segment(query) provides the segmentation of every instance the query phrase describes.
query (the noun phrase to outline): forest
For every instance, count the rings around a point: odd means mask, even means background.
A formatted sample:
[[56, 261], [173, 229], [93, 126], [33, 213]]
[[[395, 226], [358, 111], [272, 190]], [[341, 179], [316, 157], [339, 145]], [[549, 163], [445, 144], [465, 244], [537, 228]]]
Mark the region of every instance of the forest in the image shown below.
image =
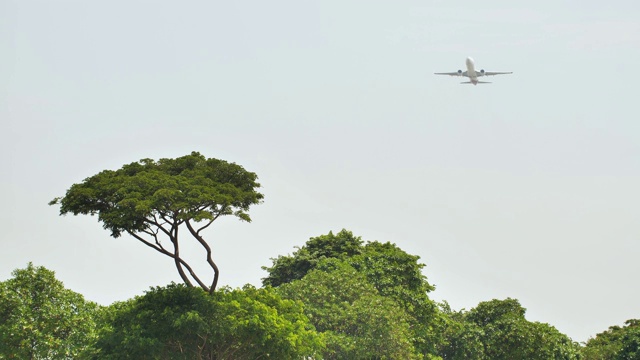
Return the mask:
[[[549, 324], [526, 320], [526, 308], [515, 298], [484, 300], [471, 309], [454, 310], [445, 302], [436, 302], [428, 296], [435, 289], [423, 273], [424, 266], [418, 256], [407, 253], [392, 242], [366, 241], [346, 229], [312, 237], [289, 254], [280, 255], [263, 267], [267, 274], [260, 287], [248, 285], [238, 289], [217, 285], [219, 270], [203, 232], [223, 215], [250, 222], [249, 208], [263, 200], [257, 176], [240, 166], [194, 153], [174, 159], [144, 159], [124, 166], [116, 171], [106, 170], [70, 187], [64, 196], [53, 199], [49, 205], [60, 205], [60, 213], [97, 215], [98, 220], [112, 237], [129, 236], [171, 259], [183, 283], [150, 288], [142, 295], [105, 306], [86, 300], [83, 295], [66, 288], [52, 270], [29, 263], [26, 268], [14, 270], [10, 279], [0, 283], [0, 359], [394, 359], [470, 359], [475, 360], [552, 359], [621, 360], [640, 359], [640, 320], [630, 319], [622, 326], [612, 326], [583, 343], [578, 343]], [[196, 273], [179, 251], [185, 235], [200, 245], [214, 276], [211, 282]]]

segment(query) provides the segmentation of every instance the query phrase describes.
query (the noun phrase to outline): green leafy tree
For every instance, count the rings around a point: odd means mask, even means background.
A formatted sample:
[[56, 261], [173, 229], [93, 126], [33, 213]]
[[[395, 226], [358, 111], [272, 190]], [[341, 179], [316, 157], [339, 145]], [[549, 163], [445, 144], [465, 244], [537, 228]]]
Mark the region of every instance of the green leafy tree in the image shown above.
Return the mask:
[[514, 318], [520, 320], [525, 318], [526, 309], [522, 307], [520, 303], [517, 299], [508, 298], [504, 300], [500, 300], [496, 299], [479, 303], [477, 306], [466, 314], [466, 319], [482, 327], [485, 327], [489, 325], [505, 319]]
[[443, 321], [435, 302], [428, 297], [428, 293], [435, 289], [421, 272], [425, 265], [418, 262], [421, 257], [409, 254], [390, 242], [383, 243], [375, 241], [366, 244], [362, 249], [361, 253], [346, 259], [349, 264], [365, 275], [367, 279], [379, 292], [383, 296], [393, 300], [403, 308], [410, 317], [410, 326], [413, 332], [414, 345], [423, 354], [436, 354], [437, 346], [441, 341]]
[[305, 306], [305, 311], [318, 330], [324, 334], [327, 342], [327, 348], [323, 355], [325, 359], [419, 359], [423, 357], [413, 347], [410, 319], [402, 307], [391, 299], [380, 295], [377, 289], [368, 281], [366, 277], [344, 261], [333, 259], [325, 259], [300, 280], [296, 280], [278, 287], [277, 291], [287, 298], [302, 301]]
[[274, 264], [270, 267], [262, 267], [268, 272], [268, 276], [262, 279], [263, 285], [276, 287], [282, 284], [301, 279], [311, 270], [315, 268], [320, 261], [330, 258], [341, 259], [347, 258], [361, 253], [363, 249], [363, 242], [360, 237], [354, 236], [352, 232], [343, 229], [338, 233], [334, 235], [331, 231], [326, 235], [310, 238], [303, 247], [300, 248], [291, 255], [279, 256], [272, 260]]
[[438, 354], [444, 359], [451, 360], [485, 360], [483, 340], [484, 333], [481, 327], [472, 322], [466, 321], [464, 311], [453, 311], [450, 307], [448, 303], [444, 302], [440, 304], [442, 317], [445, 319], [444, 323], [442, 336], [443, 340], [439, 344]]
[[[146, 159], [126, 165], [117, 171], [106, 170], [86, 179], [81, 183], [72, 185], [63, 197], [52, 200], [49, 205], [60, 204], [60, 214], [81, 214], [98, 215], [98, 219], [114, 238], [126, 233], [151, 248], [173, 259], [178, 272], [185, 284], [193, 286], [192, 279], [206, 291], [213, 292], [217, 286], [219, 270], [213, 259], [211, 246], [204, 240], [202, 232], [221, 216], [232, 215], [244, 221], [251, 221], [248, 212], [250, 206], [261, 202], [263, 195], [255, 190], [261, 186], [256, 182], [257, 175], [236, 164], [212, 158], [208, 159], [196, 152], [174, 159], [161, 159], [157, 161]], [[201, 280], [180, 254], [179, 230], [185, 227], [206, 253], [206, 259], [213, 272], [213, 279], [210, 285]]]
[[588, 340], [581, 352], [583, 360], [640, 360], [640, 320], [636, 319], [630, 319], [625, 322], [625, 326], [612, 326], [607, 330], [596, 335], [596, 337]]
[[[521, 306], [518, 300], [508, 298], [504, 300], [493, 300], [481, 303], [475, 308], [464, 314], [464, 320], [476, 326], [470, 328], [479, 335], [484, 348], [484, 358], [495, 360], [515, 360], [520, 359], [525, 360], [568, 360], [579, 359], [579, 345], [550, 325], [537, 322], [530, 322], [525, 319], [526, 309]], [[450, 357], [455, 360], [461, 357]], [[477, 329], [482, 330], [478, 334]]]
[[302, 311], [302, 305], [295, 301], [283, 299], [271, 289], [257, 289], [250, 286], [234, 290], [223, 288], [210, 295], [200, 289], [181, 285], [170, 285], [152, 289], [142, 296], [124, 303], [114, 304], [96, 347], [95, 359], [255, 359], [263, 358], [293, 359], [316, 356], [324, 346], [323, 338], [318, 334]]
[[344, 261], [363, 275], [370, 284], [383, 296], [396, 302], [409, 316], [409, 321], [415, 347], [423, 354], [434, 354], [437, 350], [437, 345], [441, 340], [443, 321], [439, 314], [436, 304], [427, 296], [434, 288], [422, 273], [424, 265], [419, 263], [419, 257], [408, 254], [392, 243], [370, 242], [365, 244], [360, 237], [354, 236], [352, 232], [343, 229], [335, 235], [331, 232], [311, 239], [291, 255], [281, 256], [273, 260], [272, 267], [263, 267], [269, 274], [263, 280], [264, 285], [278, 286], [302, 278], [327, 259], [336, 259]]
[[13, 278], [0, 283], [0, 359], [78, 359], [84, 355], [96, 338], [96, 313], [99, 307], [94, 303], [85, 301], [81, 295], [65, 288], [61, 282], [55, 278], [54, 272], [42, 267], [35, 267], [30, 262], [26, 269], [17, 269], [12, 273]]
[[640, 320], [637, 320], [629, 320], [625, 322], [627, 325], [625, 333], [622, 338], [622, 346], [621, 350], [617, 354], [615, 360], [640, 360]]

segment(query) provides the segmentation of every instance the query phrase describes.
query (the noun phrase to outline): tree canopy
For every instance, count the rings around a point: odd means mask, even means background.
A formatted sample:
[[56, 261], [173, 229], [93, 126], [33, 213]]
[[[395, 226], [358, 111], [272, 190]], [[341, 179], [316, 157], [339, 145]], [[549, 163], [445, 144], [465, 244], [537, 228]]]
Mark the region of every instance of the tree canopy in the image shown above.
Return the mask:
[[[395, 277], [393, 266], [411, 257], [392, 244], [375, 242], [363, 245], [356, 255], [343, 259], [324, 257], [300, 279], [284, 283], [275, 288], [268, 286], [258, 289], [250, 285], [237, 289], [223, 288], [210, 294], [197, 287], [173, 284], [150, 289], [145, 295], [104, 307], [84, 300], [81, 295], [64, 288], [52, 271], [29, 264], [27, 268], [14, 270], [12, 278], [0, 283], [0, 359], [246, 359], [268, 358], [297, 359], [334, 359], [561, 360], [640, 360], [640, 320], [630, 319], [622, 326], [613, 326], [591, 339], [582, 347], [550, 325], [526, 320], [526, 309], [515, 299], [485, 301], [468, 311], [453, 311], [444, 301], [432, 316], [426, 318], [428, 326], [420, 326], [418, 314], [429, 314], [431, 310], [421, 313], [415, 309], [425, 306], [421, 301], [407, 302], [405, 296], [418, 296], [409, 286], [390, 286], [387, 277], [371, 269], [388, 268], [391, 278]], [[363, 259], [382, 266], [364, 267]]]
[[[436, 304], [427, 296], [434, 288], [422, 273], [423, 264], [418, 263], [420, 257], [408, 254], [392, 243], [382, 243], [375, 241], [366, 243], [359, 237], [344, 229], [336, 234], [331, 232], [311, 239], [291, 255], [281, 256], [273, 260], [272, 267], [263, 267], [269, 274], [263, 280], [264, 285], [279, 286], [301, 280], [305, 283], [305, 278], [315, 270], [328, 271], [328, 264], [340, 263], [354, 270], [360, 275], [356, 278], [374, 289], [377, 295], [394, 304], [404, 313], [411, 332], [410, 340], [417, 352], [423, 355], [435, 353], [442, 321], [438, 312]], [[340, 297], [333, 297], [337, 302]]]
[[477, 307], [467, 312], [460, 312], [456, 313], [447, 311], [449, 319], [445, 333], [445, 340], [439, 354], [445, 359], [461, 360], [465, 359], [508, 360], [520, 359], [525, 360], [579, 360], [579, 345], [550, 325], [537, 322], [531, 322], [525, 319], [526, 309], [521, 306], [518, 300], [508, 298], [504, 300], [496, 299], [479, 303]]
[[352, 232], [344, 229], [335, 235], [331, 231], [327, 234], [311, 238], [305, 244], [291, 255], [282, 255], [272, 260], [274, 264], [270, 267], [262, 267], [268, 272], [268, 276], [262, 279], [264, 285], [272, 286], [276, 287], [282, 284], [301, 279], [321, 261], [328, 258], [344, 259], [361, 253], [363, 249], [363, 242], [360, 237], [354, 236]]
[[[206, 291], [213, 292], [217, 286], [219, 270], [212, 256], [212, 249], [204, 239], [202, 232], [221, 216], [232, 215], [243, 221], [251, 221], [248, 211], [250, 206], [261, 202], [263, 195], [256, 190], [261, 186], [257, 181], [257, 175], [236, 164], [212, 158], [207, 159], [198, 152], [174, 159], [145, 159], [125, 165], [119, 170], [106, 170], [86, 179], [81, 183], [72, 185], [63, 197], [53, 199], [49, 205], [60, 204], [60, 214], [81, 214], [98, 215], [98, 219], [114, 238], [126, 233], [148, 246], [173, 259], [176, 267], [185, 284], [192, 286], [192, 279]], [[184, 226], [206, 253], [207, 262], [213, 271], [213, 279], [209, 286], [198, 276], [180, 254], [179, 230]], [[162, 240], [169, 240], [170, 246], [166, 245]]]
[[625, 322], [625, 326], [612, 326], [607, 330], [588, 340], [582, 350], [583, 360], [640, 360], [640, 320], [636, 319], [630, 319]]
[[326, 259], [301, 279], [283, 285], [276, 289], [285, 297], [304, 303], [306, 313], [319, 332], [323, 333], [327, 341], [327, 348], [323, 355], [325, 359], [420, 359], [421, 357], [413, 346], [410, 319], [403, 308], [390, 299], [380, 295], [374, 286], [367, 281], [364, 275], [345, 262], [334, 259]]
[[43, 267], [35, 267], [30, 262], [26, 268], [13, 271], [13, 278], [0, 283], [0, 359], [78, 359], [89, 349], [96, 338], [96, 314], [99, 305], [84, 300], [83, 296], [65, 288], [61, 282], [55, 278], [55, 273]]
[[223, 288], [212, 294], [207, 294], [202, 289], [173, 284], [166, 287], [154, 287], [144, 295], [123, 303], [113, 304], [106, 326], [102, 330], [96, 346], [95, 359], [230, 359], [249, 360], [262, 358], [285, 359], [299, 359], [316, 356], [324, 346], [323, 338], [318, 334], [302, 311], [302, 303], [283, 299], [270, 289], [257, 289], [250, 286], [234, 290]]

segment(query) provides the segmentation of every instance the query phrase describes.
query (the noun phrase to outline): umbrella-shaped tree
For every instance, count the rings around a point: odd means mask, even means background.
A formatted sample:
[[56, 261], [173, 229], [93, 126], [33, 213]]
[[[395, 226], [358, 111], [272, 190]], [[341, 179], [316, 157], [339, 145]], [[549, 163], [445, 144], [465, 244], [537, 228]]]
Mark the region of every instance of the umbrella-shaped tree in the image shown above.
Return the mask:
[[[261, 202], [263, 195], [256, 190], [261, 186], [257, 181], [257, 175], [236, 164], [212, 158], [207, 159], [197, 151], [188, 155], [173, 159], [145, 159], [125, 165], [119, 170], [106, 170], [88, 178], [78, 184], [73, 184], [67, 191], [65, 196], [53, 199], [49, 205], [60, 204], [60, 215], [70, 213], [96, 215], [105, 228], [116, 238], [126, 233], [153, 249], [173, 259], [178, 272], [186, 285], [193, 286], [193, 280], [206, 291], [213, 292], [217, 286], [219, 270], [213, 259], [210, 245], [204, 240], [202, 232], [221, 216], [232, 215], [244, 221], [251, 221], [248, 212], [250, 206]], [[206, 254], [207, 262], [213, 271], [213, 281], [209, 284], [204, 282], [180, 254], [180, 229], [185, 229], [201, 245]]]

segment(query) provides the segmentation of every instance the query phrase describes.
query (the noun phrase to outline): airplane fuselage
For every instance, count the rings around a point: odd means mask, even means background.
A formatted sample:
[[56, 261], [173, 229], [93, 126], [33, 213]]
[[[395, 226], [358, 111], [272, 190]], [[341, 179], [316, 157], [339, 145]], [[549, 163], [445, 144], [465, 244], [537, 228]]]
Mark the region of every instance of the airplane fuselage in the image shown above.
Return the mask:
[[466, 61], [467, 71], [467, 76], [469, 77], [470, 81], [473, 85], [477, 85], [478, 81], [478, 75], [475, 70], [475, 66], [474, 61], [471, 57], [467, 57]]

